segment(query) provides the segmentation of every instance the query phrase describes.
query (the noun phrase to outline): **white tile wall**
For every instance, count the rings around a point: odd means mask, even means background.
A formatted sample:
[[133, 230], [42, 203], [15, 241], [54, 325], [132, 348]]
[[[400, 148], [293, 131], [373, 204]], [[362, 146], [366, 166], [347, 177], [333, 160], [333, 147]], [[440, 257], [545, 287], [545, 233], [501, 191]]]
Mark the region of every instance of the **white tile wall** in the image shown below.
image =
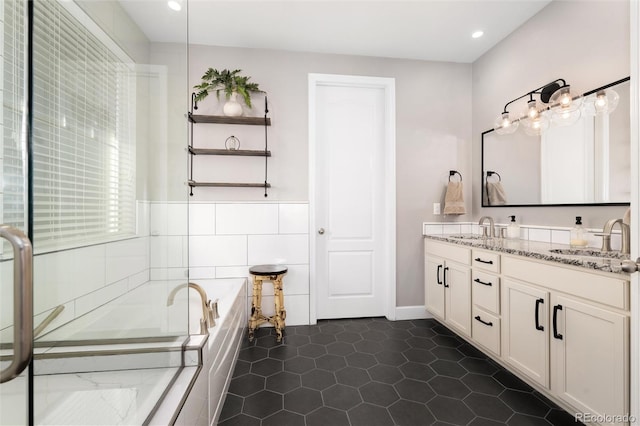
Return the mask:
[[219, 235], [239, 235], [262, 234], [278, 234], [278, 204], [245, 204], [235, 203], [233, 204], [217, 204], [215, 218], [216, 226], [216, 233]]
[[[521, 225], [520, 230], [520, 238], [526, 240], [563, 244], [569, 245], [570, 241], [570, 227], [565, 228], [557, 227], [548, 227], [533, 225]], [[481, 233], [480, 227], [474, 222], [467, 222], [463, 223], [455, 222], [424, 222], [422, 227], [423, 235], [439, 235], [457, 233], [457, 232], [479, 234]], [[595, 235], [603, 231], [599, 229], [587, 229], [584, 234], [588, 241], [588, 247], [596, 248], [600, 248], [602, 243], [602, 236]], [[620, 232], [613, 231], [611, 238], [611, 245], [613, 250], [620, 250], [621, 238]]]
[[[286, 264], [290, 270], [284, 278], [285, 306], [288, 312], [287, 324], [309, 324], [309, 240], [308, 236], [309, 212], [307, 203], [253, 203], [198, 203], [189, 206], [190, 218], [188, 243], [189, 247], [189, 278], [199, 280], [243, 277], [250, 278], [249, 267], [256, 264], [275, 263]], [[152, 245], [151, 256], [151, 279], [167, 279], [170, 271], [159, 267], [168, 261], [165, 246], [170, 243], [160, 236], [151, 238]], [[265, 306], [272, 305], [273, 287], [266, 283], [263, 290]], [[159, 248], [154, 249], [153, 243], [159, 237]], [[160, 206], [156, 206], [159, 215], [163, 215], [164, 211]], [[248, 288], [249, 299], [251, 294], [251, 284]], [[156, 229], [163, 229], [159, 223]]]

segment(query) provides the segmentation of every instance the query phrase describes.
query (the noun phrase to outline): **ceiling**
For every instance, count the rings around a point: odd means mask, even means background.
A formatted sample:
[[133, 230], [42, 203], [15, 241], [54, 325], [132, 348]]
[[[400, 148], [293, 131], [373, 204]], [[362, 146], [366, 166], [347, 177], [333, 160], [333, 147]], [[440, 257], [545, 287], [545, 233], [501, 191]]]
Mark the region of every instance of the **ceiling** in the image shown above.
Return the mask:
[[[170, 11], [165, 0], [120, 0], [124, 8], [152, 42], [185, 42], [185, 19], [187, 12], [189, 19], [189, 43], [194, 44], [356, 55], [471, 63], [547, 5], [552, 0], [415, 0], [411, 1], [389, 0], [368, 1], [364, 0], [341, 1], [333, 0], [315, 1], [297, 0], [275, 1], [268, 0], [250, 1], [189, 0], [189, 4], [179, 12]], [[484, 31], [484, 37], [472, 40], [471, 33], [478, 30]]]

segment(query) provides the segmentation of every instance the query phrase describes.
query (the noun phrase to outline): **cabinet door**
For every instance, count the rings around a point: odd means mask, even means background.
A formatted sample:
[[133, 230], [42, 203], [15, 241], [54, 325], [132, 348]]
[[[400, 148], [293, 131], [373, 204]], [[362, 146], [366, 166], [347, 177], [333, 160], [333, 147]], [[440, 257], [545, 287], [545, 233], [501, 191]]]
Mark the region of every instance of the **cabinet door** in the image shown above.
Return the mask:
[[549, 293], [541, 289], [508, 279], [504, 279], [503, 284], [503, 325], [502, 344], [505, 361], [539, 384], [547, 388], [549, 387], [549, 328], [548, 323], [549, 301]]
[[445, 294], [443, 282], [443, 277], [444, 261], [443, 259], [427, 255], [425, 258], [425, 307], [430, 313], [442, 320], [445, 318]]
[[587, 304], [566, 296], [552, 295], [552, 319], [551, 354], [552, 390], [560, 398], [573, 406], [580, 412], [591, 413], [595, 415], [623, 415], [628, 413], [629, 401], [628, 389], [629, 361], [627, 355], [629, 350], [628, 333], [628, 318], [623, 315]]
[[458, 331], [466, 336], [471, 336], [471, 277], [470, 268], [453, 262], [446, 261], [443, 271], [443, 282], [445, 289], [445, 314], [446, 322]]

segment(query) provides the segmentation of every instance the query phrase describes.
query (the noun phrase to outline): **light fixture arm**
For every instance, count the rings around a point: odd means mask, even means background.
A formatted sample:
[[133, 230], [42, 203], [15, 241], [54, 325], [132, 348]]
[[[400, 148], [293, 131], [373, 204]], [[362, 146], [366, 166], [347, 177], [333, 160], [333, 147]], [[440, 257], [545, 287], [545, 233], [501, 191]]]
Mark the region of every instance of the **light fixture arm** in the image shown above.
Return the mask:
[[567, 85], [564, 79], [560, 78], [553, 81], [531, 91], [519, 97], [512, 100], [505, 104], [503, 111], [503, 113], [508, 113], [507, 107], [511, 104], [525, 97], [529, 96], [532, 101], [534, 94], [540, 95], [542, 102], [547, 103], [551, 94], [559, 88]]

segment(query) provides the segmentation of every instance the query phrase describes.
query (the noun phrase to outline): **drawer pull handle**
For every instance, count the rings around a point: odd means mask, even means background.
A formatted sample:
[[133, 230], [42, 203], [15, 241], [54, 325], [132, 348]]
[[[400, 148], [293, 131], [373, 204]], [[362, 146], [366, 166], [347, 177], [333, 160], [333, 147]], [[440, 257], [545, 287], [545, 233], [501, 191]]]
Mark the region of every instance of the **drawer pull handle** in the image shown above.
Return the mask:
[[539, 322], [539, 309], [540, 305], [544, 303], [544, 299], [540, 298], [536, 300], [535, 315], [535, 326], [536, 330], [543, 331], [544, 331], [544, 326], [541, 326]]
[[489, 326], [493, 326], [493, 323], [491, 322], [485, 322], [484, 319], [483, 321], [479, 315], [475, 317], [475, 319], [485, 325]]
[[438, 285], [442, 285], [443, 283], [440, 278], [440, 272], [443, 267], [443, 265], [438, 265], [437, 270], [437, 283]]
[[492, 260], [487, 261], [482, 259], [478, 257], [479, 258], [475, 258], [475, 261], [487, 264], [491, 264], [492, 266], [493, 262]]
[[476, 282], [483, 285], [488, 286], [492, 286], [492, 283], [490, 282], [484, 282], [477, 278], [473, 280], [475, 281], [473, 282]]
[[558, 333], [557, 330], [557, 313], [558, 311], [563, 309], [562, 305], [555, 305], [553, 309], [553, 332], [554, 338], [561, 340], [563, 340], [563, 335]]
[[447, 283], [447, 272], [449, 269], [449, 267], [445, 267], [444, 270], [443, 275], [443, 279], [444, 287], [446, 288], [450, 287]]

